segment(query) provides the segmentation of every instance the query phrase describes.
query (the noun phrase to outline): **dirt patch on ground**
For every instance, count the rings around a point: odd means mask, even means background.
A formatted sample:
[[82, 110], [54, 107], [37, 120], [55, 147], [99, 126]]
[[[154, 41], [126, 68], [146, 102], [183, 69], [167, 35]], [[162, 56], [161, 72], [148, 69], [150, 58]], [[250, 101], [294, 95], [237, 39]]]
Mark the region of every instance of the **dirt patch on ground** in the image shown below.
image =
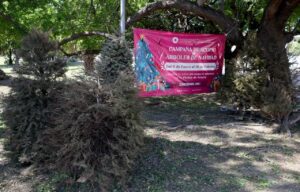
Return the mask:
[[[244, 192], [262, 191], [267, 192], [300, 192], [300, 138], [296, 135], [292, 138], [287, 138], [283, 135], [271, 134], [272, 128], [264, 124], [263, 120], [259, 119], [244, 121], [239, 121], [237, 116], [220, 111], [218, 105], [202, 96], [191, 96], [161, 99], [149, 102], [157, 104], [145, 106], [143, 114], [145, 121], [145, 129], [146, 137], [144, 150], [138, 160], [128, 184], [128, 191], [137, 192], [143, 191], [155, 192], [174, 191], [193, 192], [233, 192], [237, 191]], [[7, 136], [3, 124], [0, 131], [0, 191], [20, 191], [24, 192], [31, 191], [80, 191], [92, 191], [89, 187], [66, 188], [62, 187], [58, 190], [57, 183], [68, 182], [61, 176], [49, 174], [36, 174], [33, 167], [22, 167], [8, 160], [9, 151], [3, 149], [3, 142]], [[123, 191], [117, 189], [113, 191]]]

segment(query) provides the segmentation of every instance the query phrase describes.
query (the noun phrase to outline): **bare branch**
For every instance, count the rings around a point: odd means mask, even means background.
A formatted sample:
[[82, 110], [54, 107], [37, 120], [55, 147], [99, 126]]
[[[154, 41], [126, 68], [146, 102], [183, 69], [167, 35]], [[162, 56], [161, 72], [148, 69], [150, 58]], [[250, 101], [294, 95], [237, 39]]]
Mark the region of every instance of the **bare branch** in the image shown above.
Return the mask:
[[95, 36], [100, 36], [109, 38], [113, 36], [113, 35], [107, 33], [96, 31], [88, 31], [90, 32], [86, 31], [88, 32], [82, 32], [74, 34], [67, 38], [66, 38], [59, 42], [59, 46], [61, 46], [67, 43], [84, 37]]
[[295, 35], [293, 32], [285, 32], [285, 42], [288, 43], [292, 41]]
[[172, 9], [176, 9], [188, 14], [199, 16], [211, 21], [222, 29], [225, 33], [230, 32], [228, 35], [228, 39], [233, 43], [238, 44], [241, 42], [242, 36], [239, 30], [235, 20], [227, 16], [223, 13], [210, 7], [206, 6], [200, 6], [193, 2], [185, 0], [166, 0], [162, 1], [159, 1], [149, 4], [143, 8], [134, 15], [127, 20], [126, 26], [127, 28], [137, 22], [156, 11], [161, 10]]
[[287, 21], [292, 14], [295, 9], [299, 6], [300, 6], [300, 0], [287, 0], [283, 2], [279, 10], [276, 18], [279, 26], [283, 28], [285, 25]]
[[299, 29], [300, 25], [300, 18], [299, 18], [293, 30], [293, 34], [294, 32], [295, 34], [299, 33], [298, 27]]
[[269, 3], [269, 4], [265, 10], [265, 14], [264, 18], [267, 20], [268, 20], [274, 17], [278, 11], [280, 6], [281, 6], [281, 3], [285, 0], [270, 0]]
[[299, 35], [300, 35], [300, 30], [297, 29], [300, 27], [300, 19], [299, 19], [296, 24], [293, 30], [294, 31], [289, 32], [285, 32], [286, 43], [288, 43], [292, 41], [294, 37], [294, 36]]
[[63, 54], [67, 56], [72, 56], [70, 55], [61, 47], [59, 47], [59, 49]]
[[225, 0], [221, 0], [220, 5], [220, 11], [221, 9], [224, 14], [225, 5], [225, 1], [224, 3]]
[[293, 12], [300, 4], [300, 0], [270, 0], [268, 5], [265, 9], [264, 15], [262, 19], [262, 23], [267, 23], [271, 21], [275, 21], [279, 29], [280, 28], [284, 28], [286, 22]]
[[299, 122], [300, 120], [300, 115], [297, 116], [297, 117], [292, 120], [289, 121], [289, 125], [292, 126]]
[[101, 50], [95, 50], [97, 49], [93, 50], [84, 50], [71, 53], [67, 53], [64, 49], [60, 48], [60, 51], [65, 55], [69, 57], [71, 56], [86, 55], [91, 55], [89, 54], [95, 55], [99, 54]]

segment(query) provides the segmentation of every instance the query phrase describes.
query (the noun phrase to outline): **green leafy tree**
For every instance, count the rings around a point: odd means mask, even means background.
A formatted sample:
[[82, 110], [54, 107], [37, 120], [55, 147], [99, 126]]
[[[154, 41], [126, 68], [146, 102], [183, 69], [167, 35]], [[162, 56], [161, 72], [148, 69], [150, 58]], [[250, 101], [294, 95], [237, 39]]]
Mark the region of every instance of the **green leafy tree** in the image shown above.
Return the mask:
[[293, 99], [293, 95], [292, 84], [287, 53], [285, 45], [292, 40], [295, 35], [300, 33], [298, 20], [300, 12], [300, 0], [288, 1], [279, 0], [259, 1], [255, 0], [223, 1], [219, 4], [216, 4], [215, 1], [206, 1], [200, 2], [180, 0], [169, 0], [165, 1], [158, 1], [149, 3], [138, 11], [128, 19], [127, 26], [131, 25], [162, 10], [176, 10], [202, 18], [206, 22], [211, 22], [224, 33], [227, 33], [227, 38], [231, 45], [237, 45], [236, 51], [225, 55], [235, 57], [237, 53], [242, 50], [244, 42], [250, 32], [256, 32], [256, 49], [260, 51], [259, 56], [264, 61], [265, 77], [262, 108], [272, 118], [281, 124], [279, 131], [286, 131], [290, 134], [288, 120], [292, 111]]
[[[1, 41], [0, 50], [3, 50], [2, 54], [8, 55], [10, 46], [13, 51], [19, 47], [22, 37], [28, 33], [31, 29], [36, 28], [46, 31], [51, 31], [52, 38], [60, 41], [73, 35], [80, 33], [79, 36], [66, 44], [61, 44], [61, 49], [63, 49], [65, 54], [70, 55], [75, 55], [83, 53], [83, 51], [97, 50], [96, 55], [100, 50], [98, 46], [104, 41], [103, 35], [93, 33], [87, 33], [93, 31], [100, 31], [109, 33], [118, 30], [118, 20], [114, 18], [118, 12], [119, 2], [111, 0], [112, 1], [77, 0], [73, 1], [69, 0], [63, 1], [57, 1], [41, 0], [37, 1], [23, 0], [21, 1], [2, 1], [0, 4], [0, 26]], [[87, 37], [89, 36], [99, 36], [95, 38], [82, 40], [82, 37]]]

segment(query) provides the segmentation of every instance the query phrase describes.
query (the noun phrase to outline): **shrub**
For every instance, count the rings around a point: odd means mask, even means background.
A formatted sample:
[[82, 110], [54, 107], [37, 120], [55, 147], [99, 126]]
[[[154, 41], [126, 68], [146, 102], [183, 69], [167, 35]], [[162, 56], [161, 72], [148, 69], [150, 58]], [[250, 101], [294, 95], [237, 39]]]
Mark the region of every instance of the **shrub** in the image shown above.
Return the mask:
[[226, 68], [226, 75], [223, 83], [223, 87], [221, 91], [220, 98], [225, 101], [235, 105], [239, 107], [239, 109], [244, 109], [252, 107], [256, 108], [260, 108], [263, 102], [261, 95], [266, 81], [266, 73], [264, 69], [265, 65], [263, 61], [260, 57], [258, 50], [256, 48], [256, 38], [255, 33], [249, 33], [245, 42], [242, 49], [237, 57], [227, 63]]
[[58, 90], [61, 90], [61, 85], [58, 81], [58, 78], [63, 76], [65, 71], [65, 63], [55, 57], [56, 43], [49, 40], [48, 34], [37, 30], [34, 30], [23, 39], [20, 51], [20, 55], [24, 61], [16, 69], [18, 76], [12, 83], [12, 89], [10, 94], [4, 100], [4, 105], [3, 118], [10, 131], [10, 145], [15, 152], [21, 157], [25, 157], [26, 161], [35, 161], [34, 157], [38, 154], [36, 150], [38, 148], [37, 142], [42, 134], [46, 129], [54, 127], [53, 120], [53, 109], [51, 108], [52, 104], [56, 102]]
[[[102, 51], [102, 61], [96, 65], [96, 75], [87, 76], [74, 82], [68, 82], [68, 88], [64, 93], [59, 103], [61, 107], [60, 117], [55, 120], [58, 126], [54, 129], [49, 129], [46, 138], [50, 144], [47, 146], [52, 146], [54, 151], [57, 150], [56, 156], [59, 167], [76, 178], [78, 182], [89, 182], [98, 184], [96, 190], [107, 191], [115, 181], [123, 186], [126, 182], [128, 174], [136, 156], [143, 142], [143, 132], [139, 115], [140, 108], [134, 83], [133, 73], [131, 67], [131, 55], [129, 50], [122, 46], [114, 46], [114, 52], [120, 52], [123, 57], [108, 57], [105, 55], [113, 52]], [[117, 60], [122, 60], [121, 67], [112, 67], [108, 63], [118, 65]], [[112, 44], [123, 43], [118, 38], [110, 41]], [[124, 63], [128, 64], [125, 68]], [[123, 56], [128, 54], [128, 57]]]
[[6, 75], [4, 71], [0, 69], [0, 80], [5, 80], [9, 78], [10, 77]]
[[130, 70], [132, 67], [132, 55], [126, 43], [120, 39], [118, 38], [109, 38], [104, 44], [101, 50], [101, 54], [99, 55], [99, 59], [100, 61], [96, 63], [96, 70], [100, 78], [107, 83], [114, 82], [118, 76], [120, 71], [126, 70]]
[[[53, 168], [61, 170], [77, 179], [77, 183], [89, 181], [92, 185], [97, 184], [95, 191], [107, 191], [114, 182], [125, 186], [128, 174], [136, 156], [143, 142], [143, 131], [139, 114], [140, 108], [134, 83], [134, 77], [131, 65], [131, 58], [130, 50], [126, 48], [125, 42], [117, 38], [107, 42], [105, 46], [112, 47], [112, 49], [103, 48], [101, 55], [102, 61], [96, 65], [96, 73], [92, 73], [79, 79], [60, 82], [58, 78], [63, 76], [65, 64], [53, 56], [52, 51], [56, 51], [56, 44], [48, 39], [47, 34], [38, 31], [34, 31], [23, 39], [21, 54], [24, 61], [16, 70], [19, 76], [13, 83], [11, 94], [5, 100], [4, 119], [11, 131], [10, 141], [12, 148], [28, 161], [48, 163]], [[118, 57], [113, 55], [109, 57], [105, 55], [112, 53], [123, 56]], [[120, 65], [119, 68], [112, 65]]]
[[265, 87], [264, 88], [262, 97], [263, 97], [264, 102], [262, 106], [262, 111], [268, 115], [273, 119], [277, 120], [281, 120], [283, 116], [289, 115], [289, 114], [292, 110], [292, 106], [293, 106], [291, 101], [290, 94], [286, 92], [283, 85], [281, 85], [278, 83], [272, 83]]

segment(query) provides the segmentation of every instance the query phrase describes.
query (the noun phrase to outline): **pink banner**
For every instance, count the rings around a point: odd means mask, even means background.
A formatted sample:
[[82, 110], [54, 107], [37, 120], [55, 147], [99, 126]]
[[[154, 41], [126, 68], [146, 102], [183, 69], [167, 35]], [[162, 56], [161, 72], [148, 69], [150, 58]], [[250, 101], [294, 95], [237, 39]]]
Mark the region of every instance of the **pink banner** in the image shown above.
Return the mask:
[[225, 36], [223, 35], [207, 34], [191, 34], [177, 33], [140, 29], [134, 29], [134, 42], [135, 66], [137, 78], [137, 82], [139, 89], [139, 96], [144, 97], [191, 94], [206, 93], [214, 92], [218, 90], [220, 86], [220, 77], [222, 70], [224, 60]]

